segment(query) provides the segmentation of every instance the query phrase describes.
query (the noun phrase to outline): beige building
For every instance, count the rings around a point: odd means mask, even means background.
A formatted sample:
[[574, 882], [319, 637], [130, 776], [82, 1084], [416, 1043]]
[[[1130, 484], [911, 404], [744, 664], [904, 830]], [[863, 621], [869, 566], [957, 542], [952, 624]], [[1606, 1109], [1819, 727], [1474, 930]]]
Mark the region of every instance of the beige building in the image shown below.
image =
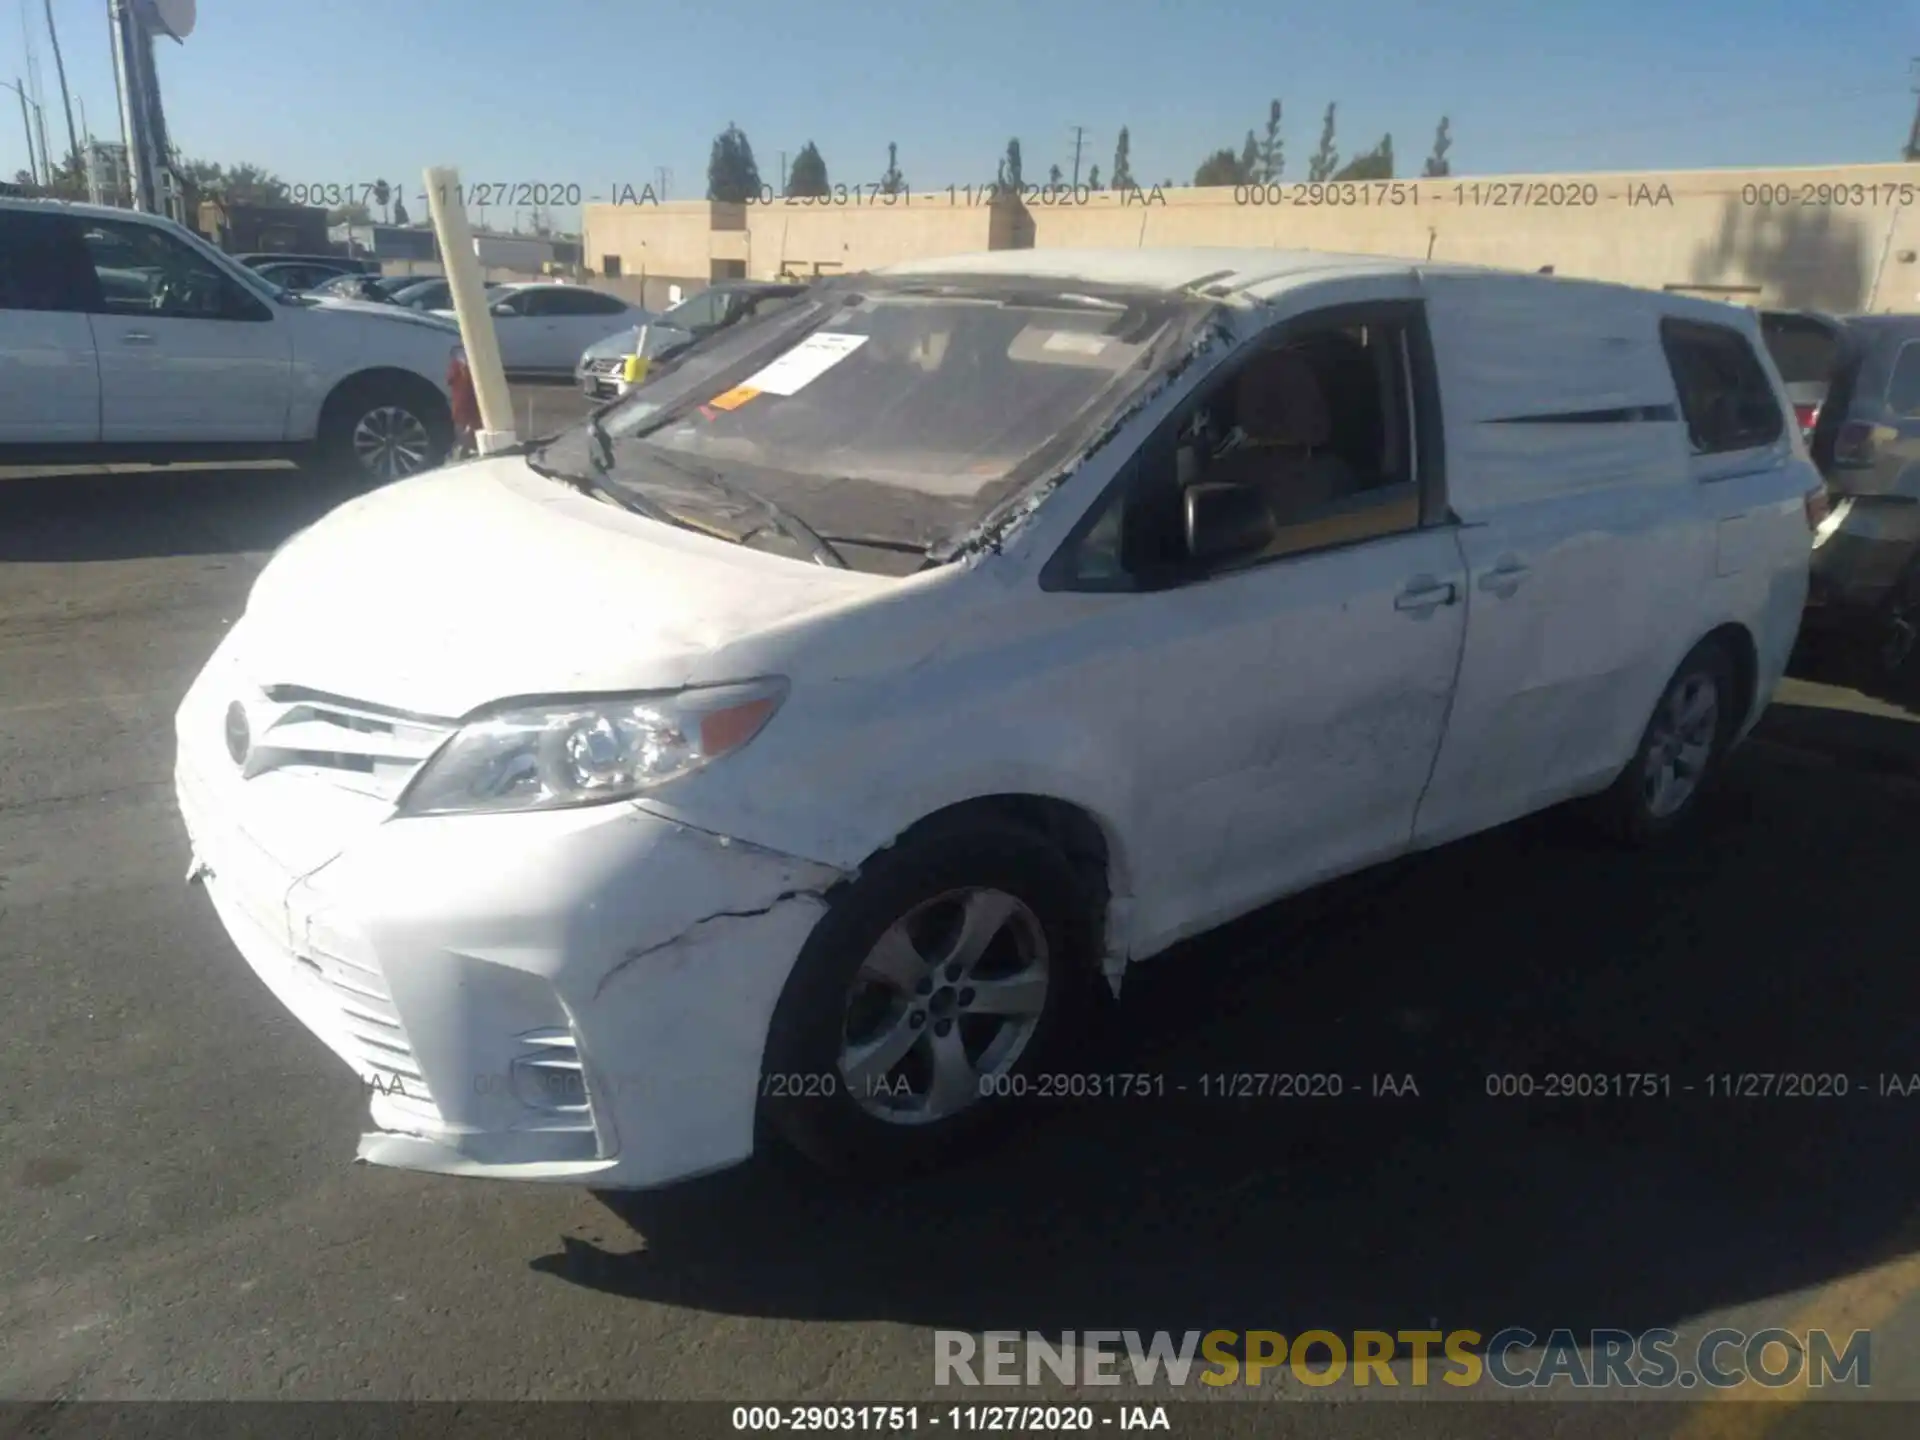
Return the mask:
[[1450, 178], [1315, 186], [1300, 184], [1091, 193], [1030, 190], [1021, 202], [988, 203], [961, 190], [758, 205], [687, 202], [640, 206], [588, 205], [583, 216], [586, 266], [654, 304], [669, 283], [692, 289], [716, 279], [851, 272], [912, 258], [1003, 248], [1192, 245], [1265, 246], [1408, 256], [1611, 280], [1756, 304], [1848, 311], [1920, 311], [1920, 163], [1807, 168]]

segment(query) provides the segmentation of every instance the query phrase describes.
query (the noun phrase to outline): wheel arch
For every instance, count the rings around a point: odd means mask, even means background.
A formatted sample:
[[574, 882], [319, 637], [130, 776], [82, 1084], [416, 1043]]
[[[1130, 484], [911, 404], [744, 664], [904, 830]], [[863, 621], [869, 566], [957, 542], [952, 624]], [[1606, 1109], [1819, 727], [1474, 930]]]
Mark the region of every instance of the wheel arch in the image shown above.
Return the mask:
[[1103, 937], [1102, 954], [1096, 957], [1112, 980], [1124, 959], [1126, 940], [1124, 922], [1133, 888], [1116, 828], [1085, 805], [1053, 795], [1032, 792], [1008, 791], [980, 795], [943, 805], [908, 825], [868, 857], [937, 836], [942, 830], [982, 824], [1010, 824], [1033, 833], [1057, 848], [1086, 885], [1097, 933]]
[[396, 366], [378, 365], [356, 370], [338, 379], [327, 392], [316, 413], [316, 434], [323, 434], [328, 421], [346, 397], [355, 391], [376, 386], [388, 386], [408, 392], [424, 405], [432, 407], [435, 418], [450, 426], [452, 422], [452, 409], [449, 397], [432, 381], [415, 371]]

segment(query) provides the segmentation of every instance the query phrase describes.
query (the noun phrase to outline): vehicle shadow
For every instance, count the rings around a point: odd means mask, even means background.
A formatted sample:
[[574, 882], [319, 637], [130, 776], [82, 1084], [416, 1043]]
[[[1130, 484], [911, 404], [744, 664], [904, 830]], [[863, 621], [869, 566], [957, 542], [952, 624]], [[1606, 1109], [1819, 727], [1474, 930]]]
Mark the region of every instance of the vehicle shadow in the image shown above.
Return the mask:
[[[1104, 1069], [1163, 1075], [1169, 1093], [1057, 1104], [1010, 1145], [959, 1170], [870, 1193], [815, 1179], [774, 1152], [732, 1172], [657, 1191], [599, 1196], [642, 1242], [627, 1254], [569, 1237], [534, 1269], [618, 1295], [731, 1314], [804, 1319], [878, 1319], [965, 1330], [1356, 1328], [1648, 1327], [1823, 1281], [1911, 1246], [1905, 1225], [1920, 1172], [1912, 1100], [1878, 1096], [1882, 1074], [1918, 1072], [1908, 836], [1920, 803], [1857, 775], [1760, 744], [1736, 756], [1686, 842], [1648, 854], [1619, 851], [1559, 813], [1534, 819], [1257, 914], [1141, 967], [1130, 978]], [[1209, 1099], [1203, 1075], [1338, 1074], [1340, 1099]], [[1728, 1098], [1741, 1071], [1844, 1076], [1845, 1098]], [[1647, 1076], [1637, 1098], [1550, 1100], [1543, 1094], [1549, 1075]], [[1514, 1075], [1534, 1076], [1533, 1099], [1489, 1094]], [[1375, 1096], [1381, 1074], [1419, 1093]]]
[[364, 489], [352, 480], [307, 469], [170, 467], [139, 471], [92, 470], [75, 473], [42, 473], [0, 478], [0, 562], [76, 562], [271, 551], [299, 530]]

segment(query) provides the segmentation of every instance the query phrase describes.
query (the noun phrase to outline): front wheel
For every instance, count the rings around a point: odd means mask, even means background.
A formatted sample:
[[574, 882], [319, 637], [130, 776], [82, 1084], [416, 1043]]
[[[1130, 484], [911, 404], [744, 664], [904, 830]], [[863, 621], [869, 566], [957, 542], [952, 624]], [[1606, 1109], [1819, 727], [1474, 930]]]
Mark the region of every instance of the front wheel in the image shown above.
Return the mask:
[[1634, 757], [1611, 788], [1595, 799], [1595, 815], [1609, 832], [1629, 844], [1649, 844], [1679, 827], [1694, 810], [1700, 795], [1718, 769], [1739, 722], [1733, 664], [1723, 644], [1710, 638], [1688, 653], [1659, 699]]
[[445, 400], [424, 381], [397, 377], [371, 377], [349, 382], [329, 398], [323, 409], [317, 441], [320, 460], [330, 469], [375, 486], [429, 470], [446, 459], [455, 442], [451, 414]]
[[1052, 844], [1020, 827], [986, 823], [932, 833], [884, 851], [833, 901], [796, 962], [771, 1024], [762, 1077], [763, 1112], [781, 1138], [824, 1167], [859, 1178], [879, 1178], [942, 1163], [1002, 1132], [1040, 1090], [1028, 1080], [1058, 1064], [1080, 1038], [1098, 998], [1096, 911], [1084, 880]]

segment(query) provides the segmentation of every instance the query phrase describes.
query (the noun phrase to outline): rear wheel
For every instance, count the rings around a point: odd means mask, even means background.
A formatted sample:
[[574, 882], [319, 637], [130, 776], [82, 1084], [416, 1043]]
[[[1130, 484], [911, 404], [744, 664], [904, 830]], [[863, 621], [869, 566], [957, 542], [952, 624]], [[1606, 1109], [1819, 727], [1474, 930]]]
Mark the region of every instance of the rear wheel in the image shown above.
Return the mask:
[[1099, 998], [1096, 910], [1082, 878], [1050, 842], [1017, 826], [987, 822], [929, 834], [885, 851], [833, 903], [804, 948], [775, 1011], [763, 1068], [763, 1112], [778, 1134], [814, 1162], [857, 1178], [877, 1178], [943, 1163], [1003, 1132], [1041, 1092], [1029, 1079], [1057, 1064], [1081, 1038]]
[[1699, 796], [1716, 773], [1739, 723], [1734, 665], [1724, 644], [1709, 638], [1688, 654], [1661, 695], [1634, 757], [1611, 788], [1595, 799], [1594, 812], [1605, 829], [1628, 844], [1648, 844], [1678, 828], [1695, 809]]
[[347, 382], [329, 398], [323, 410], [317, 439], [319, 458], [328, 469], [371, 485], [383, 484], [435, 467], [449, 455], [454, 439], [451, 414], [445, 399], [422, 379], [397, 375], [367, 377]]

